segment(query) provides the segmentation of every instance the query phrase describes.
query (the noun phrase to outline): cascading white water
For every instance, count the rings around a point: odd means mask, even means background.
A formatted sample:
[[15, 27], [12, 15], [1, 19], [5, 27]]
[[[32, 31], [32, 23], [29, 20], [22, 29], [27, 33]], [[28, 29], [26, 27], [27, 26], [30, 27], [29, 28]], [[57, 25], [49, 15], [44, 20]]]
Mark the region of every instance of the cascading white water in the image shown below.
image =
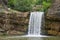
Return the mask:
[[20, 36], [23, 37], [49, 37], [47, 36], [39, 34], [41, 33], [42, 21], [45, 21], [41, 19], [44, 17], [44, 12], [31, 12], [30, 15], [30, 17], [28, 29], [28, 35]]
[[44, 13], [38, 12], [31, 12], [30, 18], [28, 31], [28, 35], [40, 35], [40, 32], [41, 22], [42, 14]]
[[41, 21], [42, 23], [42, 18], [43, 16], [41, 15], [44, 15], [44, 12], [31, 12], [30, 16], [29, 25], [28, 31], [28, 35], [37, 35], [38, 36], [39, 35], [40, 37], [41, 29], [41, 23], [42, 25]]
[[[15, 37], [47, 37], [49, 36], [41, 35], [40, 36], [42, 24], [42, 19], [44, 16], [44, 12], [31, 12], [30, 15], [30, 17], [28, 29], [28, 35], [18, 36]], [[31, 40], [33, 40], [32, 38]], [[44, 21], [44, 20], [43, 19], [43, 21]]]
[[[40, 35], [41, 31], [41, 26], [42, 28], [41, 24], [42, 26], [42, 19], [44, 16], [44, 12], [31, 12], [30, 17], [28, 29], [28, 35], [19, 36], [9, 37], [7, 38], [14, 38], [27, 37], [49, 37], [51, 36]], [[33, 40], [34, 39], [35, 40], [34, 38], [32, 39], [32, 38], [29, 40]], [[41, 40], [39, 39], [35, 39], [37, 40]], [[43, 21], [44, 21], [44, 20], [43, 19]]]

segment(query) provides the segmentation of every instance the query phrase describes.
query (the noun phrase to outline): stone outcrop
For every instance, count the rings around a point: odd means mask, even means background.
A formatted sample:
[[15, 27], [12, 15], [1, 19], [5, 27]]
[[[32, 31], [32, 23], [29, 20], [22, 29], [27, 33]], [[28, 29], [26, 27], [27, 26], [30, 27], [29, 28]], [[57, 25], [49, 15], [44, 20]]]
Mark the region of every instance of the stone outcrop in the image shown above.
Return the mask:
[[46, 30], [48, 35], [59, 35], [60, 37], [60, 0], [54, 0], [54, 3], [53, 1], [52, 5], [48, 10], [45, 16], [45, 30]]
[[4, 10], [0, 12], [0, 33], [4, 33], [9, 35], [13, 34], [14, 35], [18, 35], [27, 34], [27, 31], [29, 19], [29, 12], [20, 12], [13, 10], [8, 11]]
[[46, 15], [48, 19], [56, 20], [60, 20], [60, 0], [55, 0], [52, 4], [50, 8], [48, 10], [47, 15]]

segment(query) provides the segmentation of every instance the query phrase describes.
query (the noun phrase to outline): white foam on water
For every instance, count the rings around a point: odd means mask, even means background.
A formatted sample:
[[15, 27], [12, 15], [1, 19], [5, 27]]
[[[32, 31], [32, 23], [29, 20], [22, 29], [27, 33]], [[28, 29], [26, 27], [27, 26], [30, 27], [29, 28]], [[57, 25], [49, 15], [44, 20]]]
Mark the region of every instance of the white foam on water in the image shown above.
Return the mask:
[[49, 37], [51, 36], [41, 35], [25, 35], [23, 36], [20, 37]]
[[10, 36], [5, 38], [16, 38], [27, 37], [51, 37], [51, 36], [39, 35], [25, 35], [21, 36]]

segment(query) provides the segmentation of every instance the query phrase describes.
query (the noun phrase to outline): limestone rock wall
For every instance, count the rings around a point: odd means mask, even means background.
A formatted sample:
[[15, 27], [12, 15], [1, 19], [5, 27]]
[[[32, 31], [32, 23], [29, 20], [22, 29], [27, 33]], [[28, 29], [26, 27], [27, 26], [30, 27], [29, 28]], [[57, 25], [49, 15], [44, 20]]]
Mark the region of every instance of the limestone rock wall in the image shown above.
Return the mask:
[[22, 35], [26, 34], [27, 34], [28, 29], [27, 31], [29, 20], [29, 12], [24, 12], [12, 11], [4, 11], [0, 12], [0, 34], [3, 35], [7, 34], [8, 35], [21, 35], [24, 34]]
[[46, 30], [48, 35], [56, 35], [60, 36], [60, 0], [54, 0], [54, 3], [53, 1], [52, 5], [48, 10], [45, 16], [45, 30]]

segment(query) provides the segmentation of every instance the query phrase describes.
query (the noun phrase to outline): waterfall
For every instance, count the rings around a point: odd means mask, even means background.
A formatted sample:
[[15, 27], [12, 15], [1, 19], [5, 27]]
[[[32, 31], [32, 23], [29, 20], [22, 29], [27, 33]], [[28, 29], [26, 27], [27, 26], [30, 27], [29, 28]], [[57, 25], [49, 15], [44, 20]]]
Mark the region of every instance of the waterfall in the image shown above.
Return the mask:
[[41, 26], [42, 28], [41, 24], [42, 26], [42, 18], [44, 14], [44, 12], [31, 12], [30, 17], [28, 30], [28, 35], [32, 36], [30, 35], [37, 36], [43, 36], [39, 34], [42, 32], [41, 31]]
[[[30, 15], [30, 17], [28, 29], [28, 35], [19, 36], [7, 37], [10, 38], [15, 38], [26, 37], [51, 37], [49, 36], [42, 35], [39, 33], [41, 33], [42, 21], [44, 22], [45, 21], [41, 19], [44, 17], [44, 12], [31, 12]], [[32, 38], [31, 39], [29, 38], [29, 40], [34, 40], [32, 39], [37, 40], [41, 40], [40, 39]]]

